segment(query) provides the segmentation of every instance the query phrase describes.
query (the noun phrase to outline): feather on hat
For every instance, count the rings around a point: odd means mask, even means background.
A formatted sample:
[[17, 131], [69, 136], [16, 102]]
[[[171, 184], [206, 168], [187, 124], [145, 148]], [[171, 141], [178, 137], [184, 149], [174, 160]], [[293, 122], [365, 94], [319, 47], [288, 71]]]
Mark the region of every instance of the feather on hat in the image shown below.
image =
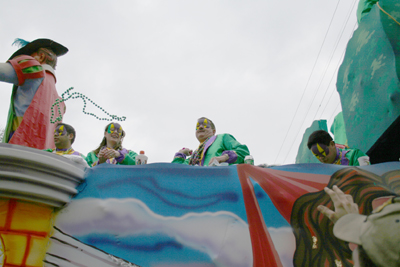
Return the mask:
[[14, 53], [9, 59], [11, 59], [17, 56], [22, 55], [30, 55], [37, 51], [40, 48], [48, 48], [52, 50], [57, 56], [58, 57], [63, 55], [67, 53], [68, 49], [64, 46], [52, 40], [48, 39], [37, 39], [31, 42], [26, 41], [22, 39], [16, 38], [13, 44], [22, 47]]

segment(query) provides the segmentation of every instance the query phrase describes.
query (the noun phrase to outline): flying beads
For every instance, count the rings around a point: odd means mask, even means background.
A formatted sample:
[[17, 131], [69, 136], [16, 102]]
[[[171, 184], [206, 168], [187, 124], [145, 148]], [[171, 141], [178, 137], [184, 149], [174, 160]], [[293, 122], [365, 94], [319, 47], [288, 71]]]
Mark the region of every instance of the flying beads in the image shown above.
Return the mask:
[[[75, 88], [71, 87], [69, 89], [64, 92], [61, 96], [61, 100], [60, 98], [56, 99], [55, 103], [51, 106], [51, 115], [50, 122], [54, 124], [55, 123], [59, 121], [62, 121], [62, 117], [60, 107], [60, 103], [67, 101], [69, 99], [75, 99], [80, 98], [84, 101], [83, 112], [84, 114], [92, 116], [99, 120], [112, 121], [125, 121], [126, 117], [125, 116], [119, 117], [118, 116], [109, 114], [105, 109], [100, 106], [92, 101], [92, 100], [83, 94], [76, 92], [71, 93], [69, 92]], [[87, 101], [88, 101], [105, 113], [109, 118], [101, 118], [99, 117], [93, 113], [86, 112]], [[54, 113], [54, 107], [57, 106], [58, 114], [61, 114], [53, 120], [55, 114]], [[64, 96], [65, 94], [69, 95], [65, 98]]]

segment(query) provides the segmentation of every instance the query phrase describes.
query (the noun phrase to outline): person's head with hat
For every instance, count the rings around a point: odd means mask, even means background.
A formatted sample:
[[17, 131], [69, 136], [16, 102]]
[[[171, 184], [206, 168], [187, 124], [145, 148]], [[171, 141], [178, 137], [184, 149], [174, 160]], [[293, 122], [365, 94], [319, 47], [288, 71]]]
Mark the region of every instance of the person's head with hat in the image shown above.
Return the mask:
[[27, 146], [41, 149], [54, 148], [53, 135], [56, 125], [50, 122], [53, 116], [62, 116], [65, 112], [65, 103], [60, 103], [61, 105], [57, 110], [53, 112], [52, 106], [60, 96], [59, 96], [55, 85], [57, 81], [54, 69], [57, 63], [57, 58], [67, 53], [68, 49], [62, 45], [49, 39], [37, 39], [31, 42], [20, 39], [15, 39], [14, 43], [20, 47], [6, 62], [0, 64], [0, 82], [4, 82], [12, 84], [12, 96], [4, 135], [2, 142]]
[[337, 186], [333, 186], [332, 190], [325, 187], [325, 191], [331, 198], [335, 207], [335, 212], [323, 206], [319, 206], [318, 210], [324, 214], [335, 223], [333, 230], [334, 235], [341, 240], [357, 245], [353, 252], [354, 267], [400, 267], [400, 197], [392, 197], [386, 202], [375, 210], [369, 215], [365, 215], [359, 214], [358, 207], [353, 201], [351, 196], [342, 192]]
[[13, 44], [23, 46], [15, 52], [9, 59], [10, 60], [18, 56], [22, 55], [26, 55], [34, 57], [41, 64], [47, 64], [55, 69], [57, 64], [57, 57], [61, 56], [67, 53], [68, 49], [64, 46], [52, 40], [48, 39], [37, 39], [31, 42], [26, 41], [21, 39], [16, 39]]

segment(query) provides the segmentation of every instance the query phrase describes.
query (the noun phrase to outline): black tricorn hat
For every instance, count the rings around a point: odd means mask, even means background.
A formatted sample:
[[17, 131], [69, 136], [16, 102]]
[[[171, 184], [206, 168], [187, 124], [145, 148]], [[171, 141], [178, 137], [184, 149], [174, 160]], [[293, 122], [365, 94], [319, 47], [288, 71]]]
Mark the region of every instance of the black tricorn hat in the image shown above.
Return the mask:
[[[58, 57], [63, 55], [67, 53], [68, 49], [64, 46], [52, 40], [48, 39], [37, 39], [33, 41], [28, 43], [15, 52], [9, 59], [11, 59], [17, 56], [22, 55], [30, 55], [37, 51], [40, 48], [48, 48], [52, 50], [57, 56]], [[17, 41], [19, 39], [16, 39], [16, 43]]]

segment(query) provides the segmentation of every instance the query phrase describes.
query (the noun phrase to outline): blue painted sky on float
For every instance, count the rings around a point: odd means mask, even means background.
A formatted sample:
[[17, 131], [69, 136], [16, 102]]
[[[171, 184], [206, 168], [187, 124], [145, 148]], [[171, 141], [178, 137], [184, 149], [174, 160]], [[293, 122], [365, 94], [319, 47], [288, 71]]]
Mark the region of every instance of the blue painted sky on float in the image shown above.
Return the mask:
[[[100, 165], [86, 171], [86, 181], [78, 187], [79, 193], [57, 218], [56, 226], [66, 233], [86, 243], [94, 246], [106, 252], [142, 266], [193, 266], [194, 262], [200, 266], [239, 266], [251, 266], [252, 258], [251, 245], [241, 186], [235, 166], [223, 167], [201, 167], [160, 163], [143, 166], [122, 166]], [[295, 246], [295, 241], [291, 228], [272, 203], [269, 197], [257, 183], [253, 182], [255, 194], [266, 225], [284, 266], [292, 266], [292, 259]], [[286, 172], [331, 175], [345, 166], [314, 164], [297, 164], [272, 168]], [[378, 175], [398, 169], [399, 162], [389, 163], [359, 167]]]

